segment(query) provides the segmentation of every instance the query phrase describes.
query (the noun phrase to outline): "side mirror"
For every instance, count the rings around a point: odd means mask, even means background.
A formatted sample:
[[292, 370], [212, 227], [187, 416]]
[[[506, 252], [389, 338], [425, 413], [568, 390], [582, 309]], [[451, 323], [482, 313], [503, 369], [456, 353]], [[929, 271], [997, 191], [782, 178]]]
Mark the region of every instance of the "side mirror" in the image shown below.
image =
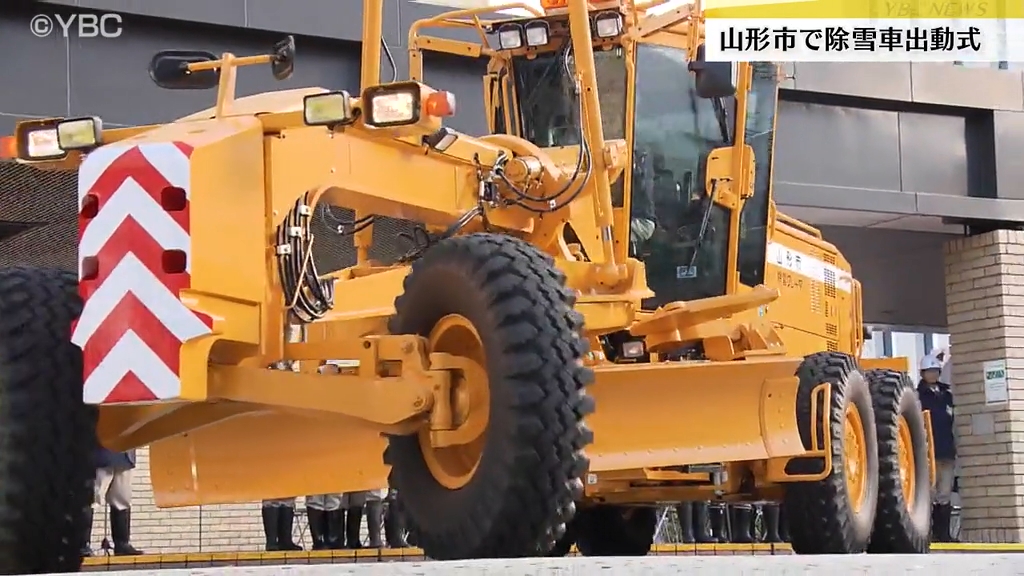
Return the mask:
[[149, 66], [149, 75], [156, 85], [165, 89], [177, 89], [198, 90], [214, 88], [218, 85], [220, 70], [215, 69], [190, 72], [187, 67], [191, 64], [214, 61], [218, 59], [215, 55], [209, 52], [186, 50], [165, 50], [157, 53], [152, 59]]
[[289, 36], [274, 45], [271, 66], [272, 74], [276, 80], [281, 81], [289, 78], [293, 74], [296, 52], [295, 41], [293, 36]]
[[734, 63], [728, 62], [708, 62], [705, 58], [705, 46], [702, 42], [697, 48], [696, 58], [688, 63], [688, 70], [695, 74], [695, 89], [699, 97], [707, 99], [712, 98], [723, 98], [735, 95], [736, 89], [734, 78]]

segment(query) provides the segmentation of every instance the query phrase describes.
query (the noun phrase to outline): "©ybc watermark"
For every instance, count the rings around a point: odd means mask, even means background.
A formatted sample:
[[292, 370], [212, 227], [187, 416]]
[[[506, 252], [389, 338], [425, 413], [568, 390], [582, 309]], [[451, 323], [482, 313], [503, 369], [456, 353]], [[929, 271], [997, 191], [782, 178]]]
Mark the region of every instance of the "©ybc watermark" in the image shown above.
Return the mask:
[[59, 33], [63, 38], [118, 38], [122, 32], [122, 16], [113, 13], [97, 14], [82, 13], [84, 14], [38, 14], [32, 17], [30, 24], [30, 30], [35, 37], [43, 38]]

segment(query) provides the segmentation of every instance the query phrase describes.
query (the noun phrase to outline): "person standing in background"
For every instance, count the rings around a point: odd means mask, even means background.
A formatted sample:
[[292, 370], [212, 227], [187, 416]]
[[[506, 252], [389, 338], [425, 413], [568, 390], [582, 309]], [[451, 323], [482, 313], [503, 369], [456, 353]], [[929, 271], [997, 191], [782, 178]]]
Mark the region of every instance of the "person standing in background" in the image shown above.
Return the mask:
[[383, 519], [385, 536], [386, 542], [389, 548], [404, 548], [410, 545], [406, 539], [406, 531], [404, 523], [404, 518], [398, 500], [397, 490], [389, 488], [386, 500], [387, 509]]
[[366, 512], [370, 548], [382, 548], [381, 534], [383, 518], [382, 509], [382, 490], [367, 490], [369, 491], [349, 492], [342, 495], [342, 507], [345, 511], [345, 549], [362, 549], [361, 534], [362, 522], [364, 511]]
[[342, 509], [342, 494], [321, 494], [319, 495], [308, 495], [305, 500], [308, 524], [312, 541], [312, 550], [342, 549], [344, 540], [341, 528], [342, 524], [341, 517], [344, 513]]
[[939, 542], [948, 542], [952, 540], [950, 531], [952, 512], [951, 496], [955, 478], [955, 467], [956, 451], [954, 427], [954, 402], [952, 393], [948, 384], [940, 380], [943, 364], [941, 358], [947, 355], [941, 349], [922, 358], [920, 366], [921, 379], [916, 389], [923, 409], [929, 411], [933, 436], [936, 478], [932, 515], [932, 540]]
[[[100, 446], [96, 448], [96, 476], [94, 486], [94, 502], [100, 505], [109, 507], [110, 530], [113, 543], [113, 551], [115, 556], [131, 556], [144, 554], [143, 552], [133, 547], [130, 542], [132, 483], [133, 470], [136, 466], [136, 453], [134, 449], [126, 452], [114, 452]], [[93, 519], [92, 507], [89, 511], [90, 536]], [[83, 550], [83, 555], [91, 555], [91, 549], [87, 547]]]
[[302, 547], [293, 541], [293, 531], [295, 508], [295, 497], [290, 498], [263, 500], [262, 505], [262, 518], [266, 542], [265, 551], [302, 551]]

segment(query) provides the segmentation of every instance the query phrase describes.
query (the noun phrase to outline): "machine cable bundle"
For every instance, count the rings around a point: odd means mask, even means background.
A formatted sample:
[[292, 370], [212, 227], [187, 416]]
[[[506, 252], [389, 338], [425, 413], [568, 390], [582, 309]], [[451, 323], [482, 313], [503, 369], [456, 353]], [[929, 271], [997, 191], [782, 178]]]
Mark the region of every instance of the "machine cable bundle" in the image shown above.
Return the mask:
[[[296, 201], [295, 205], [277, 229], [276, 244], [276, 252], [280, 281], [287, 308], [299, 322], [310, 323], [322, 317], [333, 307], [334, 289], [334, 278], [320, 278], [311, 252], [314, 240], [310, 225], [312, 213], [310, 202], [311, 193], [307, 192], [304, 196]], [[354, 226], [352, 233], [360, 226], [368, 226], [368, 221]]]

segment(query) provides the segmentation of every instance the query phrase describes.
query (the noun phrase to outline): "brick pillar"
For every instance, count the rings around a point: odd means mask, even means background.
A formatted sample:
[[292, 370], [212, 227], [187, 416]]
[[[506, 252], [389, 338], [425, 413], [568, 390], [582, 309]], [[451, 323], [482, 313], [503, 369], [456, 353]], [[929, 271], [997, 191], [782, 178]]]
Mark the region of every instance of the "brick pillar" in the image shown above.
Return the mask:
[[[947, 316], [953, 365], [952, 381], [956, 407], [956, 425], [962, 506], [962, 540], [974, 542], [1024, 543], [1024, 467], [1024, 232], [999, 230], [977, 236], [954, 239], [946, 244], [945, 257]], [[1008, 401], [990, 404], [986, 400], [983, 365], [991, 361], [1005, 361]]]

